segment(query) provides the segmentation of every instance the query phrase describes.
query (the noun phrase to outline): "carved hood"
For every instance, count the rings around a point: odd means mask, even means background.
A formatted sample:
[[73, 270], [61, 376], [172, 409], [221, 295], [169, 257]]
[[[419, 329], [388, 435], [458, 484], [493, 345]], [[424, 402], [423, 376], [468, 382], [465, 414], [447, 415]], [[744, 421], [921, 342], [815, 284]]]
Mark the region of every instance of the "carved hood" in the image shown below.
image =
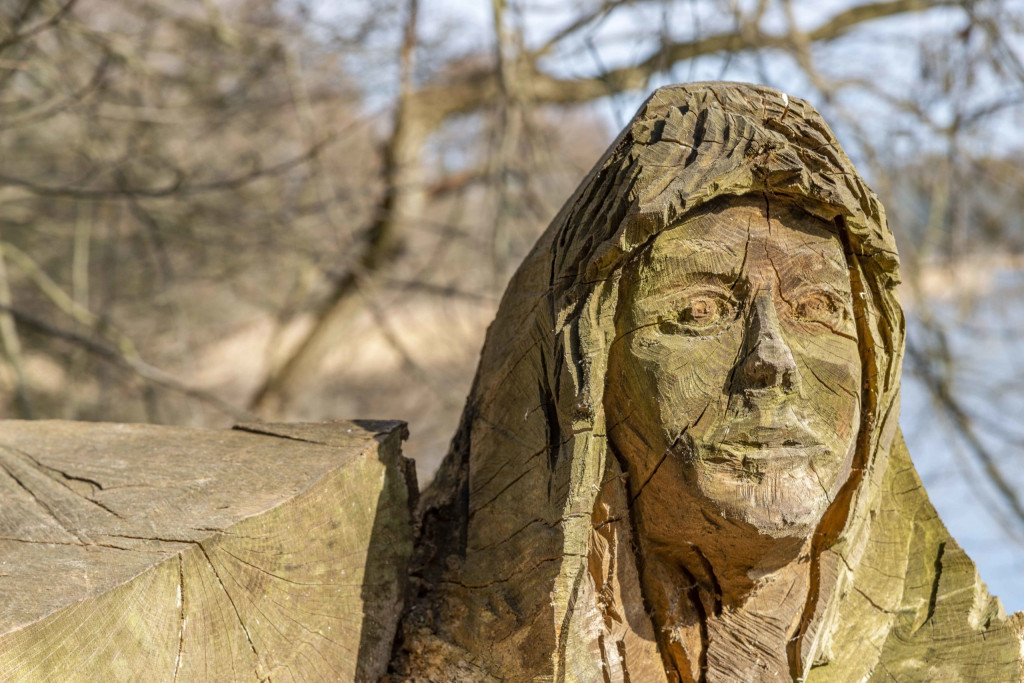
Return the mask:
[[[910, 462], [897, 425], [905, 321], [893, 289], [899, 281], [896, 246], [879, 201], [863, 181], [818, 113], [807, 103], [767, 87], [730, 83], [701, 83], [660, 88], [644, 104], [565, 205], [514, 275], [487, 335], [477, 375], [452, 447], [433, 486], [423, 495], [418, 590], [406, 623], [406, 650], [460, 658], [481, 677], [485, 672], [517, 680], [665, 680], [664, 668], [641, 592], [621, 470], [608, 446], [603, 402], [606, 367], [622, 266], [632, 252], [713, 198], [757, 192], [792, 199], [812, 214], [835, 225], [845, 245], [854, 296], [863, 376], [862, 415], [852, 473], [815, 532], [808, 571], [809, 593], [801, 618], [792, 630], [789, 658], [792, 675], [810, 680], [861, 680], [885, 670], [900, 680], [1016, 680], [1019, 676], [1019, 621], [1013, 627], [979, 581], [974, 566], [939, 521]], [[411, 670], [430, 675], [426, 664], [413, 658]]]

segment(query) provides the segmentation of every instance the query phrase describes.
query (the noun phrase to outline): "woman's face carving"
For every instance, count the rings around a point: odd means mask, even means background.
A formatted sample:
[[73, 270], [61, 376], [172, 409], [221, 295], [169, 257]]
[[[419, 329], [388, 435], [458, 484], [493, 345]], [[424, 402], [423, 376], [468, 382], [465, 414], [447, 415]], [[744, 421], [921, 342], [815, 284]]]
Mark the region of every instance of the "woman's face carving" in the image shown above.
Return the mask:
[[745, 522], [771, 537], [807, 537], [848, 476], [860, 415], [861, 370], [849, 275], [842, 245], [830, 225], [790, 206], [756, 194], [731, 200], [662, 233], [625, 268], [616, 320], [617, 337], [611, 348], [606, 403], [610, 437], [629, 470], [631, 497], [640, 503], [647, 541], [671, 546], [694, 513], [693, 501], [705, 515]]

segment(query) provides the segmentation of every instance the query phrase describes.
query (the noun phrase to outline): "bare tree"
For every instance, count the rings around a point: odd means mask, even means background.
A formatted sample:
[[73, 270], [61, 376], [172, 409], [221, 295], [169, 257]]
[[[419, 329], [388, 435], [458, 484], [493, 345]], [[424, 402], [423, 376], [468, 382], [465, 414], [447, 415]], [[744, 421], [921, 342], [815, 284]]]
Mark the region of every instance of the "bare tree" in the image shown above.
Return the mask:
[[[453, 429], [483, 331], [507, 276], [612, 135], [609, 108], [621, 120], [656, 83], [705, 78], [759, 80], [817, 103], [886, 203], [900, 239], [907, 282], [916, 283], [964, 258], [1021, 253], [1018, 118], [1024, 98], [1024, 72], [1018, 55], [1024, 10], [997, 0], [894, 0], [867, 2], [585, 0], [564, 9], [526, 0], [493, 0], [485, 25], [420, 12], [415, 0], [327, 5], [256, 0], [214, 3], [24, 0], [0, 8], [0, 267], [0, 386], [10, 415], [218, 424], [251, 410], [264, 418], [315, 419], [349, 413], [413, 416], [426, 475]], [[910, 362], [962, 435], [982, 424], [984, 412], [960, 402], [963, 382], [992, 387], [934, 340], [948, 334], [948, 315], [925, 315], [929, 288], [922, 284], [913, 310], [935, 330], [915, 339]], [[983, 473], [994, 444], [963, 437]], [[989, 489], [1012, 518], [1013, 479]]]

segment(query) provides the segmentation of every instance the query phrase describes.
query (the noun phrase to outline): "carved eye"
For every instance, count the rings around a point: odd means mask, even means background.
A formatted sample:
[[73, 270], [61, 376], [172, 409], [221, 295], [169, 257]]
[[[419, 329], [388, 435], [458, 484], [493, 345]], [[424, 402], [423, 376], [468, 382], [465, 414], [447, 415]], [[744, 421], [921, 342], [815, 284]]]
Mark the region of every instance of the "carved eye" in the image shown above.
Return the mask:
[[704, 295], [689, 299], [681, 314], [682, 323], [687, 323], [695, 327], [709, 326], [717, 322], [724, 312], [720, 303], [716, 298]]
[[720, 324], [729, 318], [734, 306], [727, 296], [722, 293], [702, 291], [683, 298], [677, 317], [673, 319], [662, 319], [659, 323], [659, 328], [662, 332], [670, 334], [686, 334], [697, 335], [715, 333]]
[[800, 295], [794, 302], [792, 307], [794, 319], [805, 322], [819, 322], [831, 326], [840, 321], [843, 313], [843, 306], [833, 293], [823, 290], [816, 290]]

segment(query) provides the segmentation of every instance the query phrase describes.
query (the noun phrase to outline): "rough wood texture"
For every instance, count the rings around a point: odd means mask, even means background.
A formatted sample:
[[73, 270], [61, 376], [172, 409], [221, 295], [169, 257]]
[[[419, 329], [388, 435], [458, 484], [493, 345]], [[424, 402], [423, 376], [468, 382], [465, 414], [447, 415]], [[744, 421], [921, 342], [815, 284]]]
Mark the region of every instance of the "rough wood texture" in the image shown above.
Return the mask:
[[409, 479], [399, 450], [405, 423], [377, 421], [242, 425], [231, 432], [136, 425], [0, 421], [0, 681], [231, 680], [377, 680], [386, 667], [401, 607], [401, 594], [412, 546]]
[[1022, 616], [1008, 619], [934, 512], [906, 452], [897, 424], [904, 321], [895, 293], [899, 258], [880, 203], [859, 176], [822, 119], [807, 103], [771, 89], [741, 84], [707, 83], [661, 88], [648, 100], [561, 211], [514, 276], [491, 327], [459, 431], [433, 485], [424, 494], [414, 567], [416, 579], [392, 665], [392, 677], [437, 681], [503, 680], [592, 681], [1020, 681]]

